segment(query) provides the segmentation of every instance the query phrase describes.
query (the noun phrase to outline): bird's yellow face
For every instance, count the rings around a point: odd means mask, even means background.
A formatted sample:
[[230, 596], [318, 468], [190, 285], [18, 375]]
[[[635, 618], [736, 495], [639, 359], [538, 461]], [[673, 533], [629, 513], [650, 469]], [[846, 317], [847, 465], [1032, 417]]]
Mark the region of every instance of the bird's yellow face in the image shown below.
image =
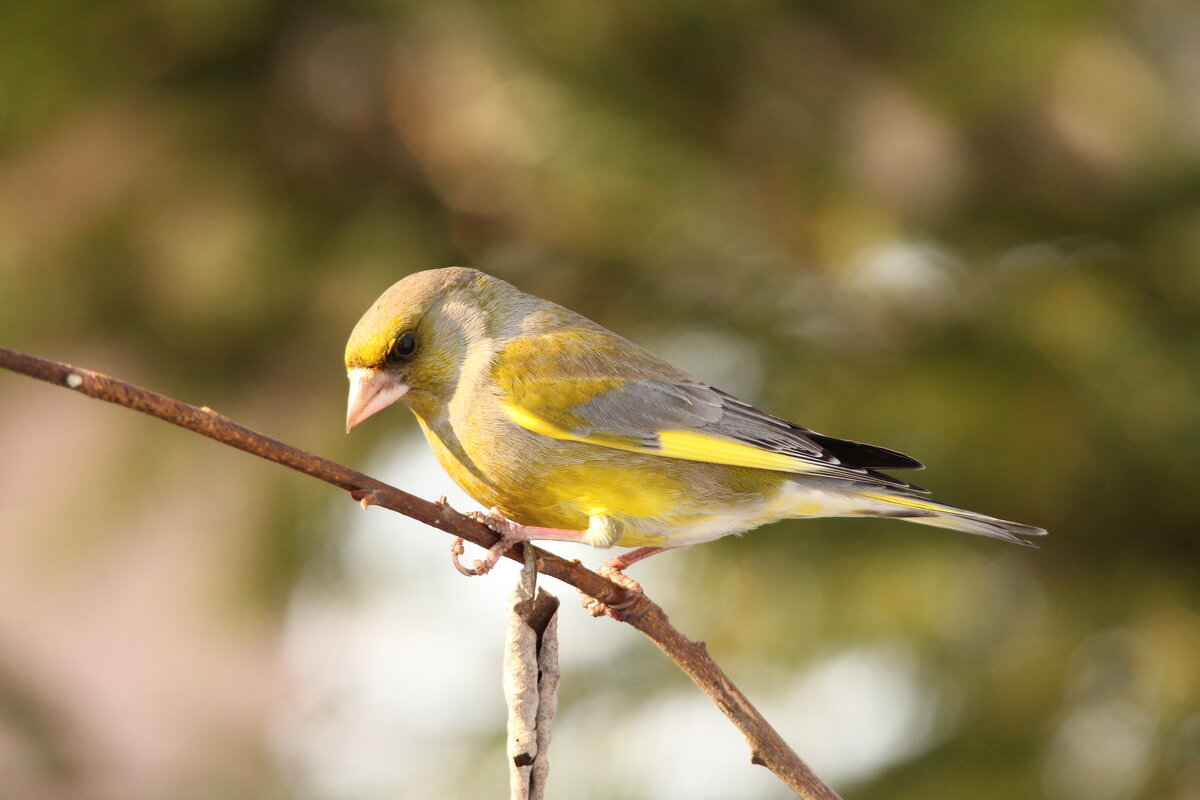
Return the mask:
[[398, 319], [385, 328], [365, 331], [360, 335], [357, 328], [348, 345], [345, 358], [350, 387], [347, 412], [347, 432], [363, 420], [400, 399], [412, 389], [412, 363], [418, 349], [417, 331], [419, 319]]
[[430, 273], [418, 273], [392, 286], [366, 313], [354, 328], [345, 350], [345, 363], [350, 384], [347, 413], [347, 430], [400, 399], [422, 416], [443, 403], [453, 392], [461, 366], [473, 339], [470, 318], [477, 315], [472, 309], [478, 306], [473, 296], [479, 290], [472, 279], [479, 274], [469, 270], [438, 270], [438, 281], [430, 280]]

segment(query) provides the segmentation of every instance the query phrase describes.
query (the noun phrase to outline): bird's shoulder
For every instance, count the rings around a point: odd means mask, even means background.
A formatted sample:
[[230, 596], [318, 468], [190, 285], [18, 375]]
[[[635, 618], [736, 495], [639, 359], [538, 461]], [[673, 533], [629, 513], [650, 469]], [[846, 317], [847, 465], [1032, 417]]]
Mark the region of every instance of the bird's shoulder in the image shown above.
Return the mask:
[[630, 341], [590, 321], [569, 312], [565, 316], [552, 312], [525, 330], [499, 343], [491, 362], [491, 374], [502, 396], [525, 406], [543, 408], [566, 408], [588, 402], [594, 396], [630, 383], [653, 381], [688, 384], [697, 382], [690, 376]]

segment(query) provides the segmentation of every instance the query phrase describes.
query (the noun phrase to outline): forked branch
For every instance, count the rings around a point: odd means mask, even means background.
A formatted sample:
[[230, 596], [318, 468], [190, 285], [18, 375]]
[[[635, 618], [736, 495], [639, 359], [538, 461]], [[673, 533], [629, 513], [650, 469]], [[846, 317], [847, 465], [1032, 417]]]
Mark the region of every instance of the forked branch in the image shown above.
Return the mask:
[[[85, 395], [130, 408], [311, 476], [350, 492], [372, 491], [372, 502], [484, 547], [490, 547], [498, 538], [491, 530], [442, 503], [432, 503], [329, 460], [248, 429], [206, 407], [197, 407], [92, 371], [0, 347], [0, 367], [71, 389]], [[767, 767], [801, 797], [810, 800], [838, 800], [838, 795], [822, 782], [790, 748], [709, 655], [703, 643], [689, 640], [673, 627], [664, 611], [643, 594], [624, 612], [622, 620], [646, 635], [685, 672], [741, 731], [751, 750], [751, 762]], [[631, 599], [625, 589], [575, 562], [534, 547], [538, 572], [571, 585], [611, 607]], [[506, 556], [523, 563], [526, 543], [514, 545]]]

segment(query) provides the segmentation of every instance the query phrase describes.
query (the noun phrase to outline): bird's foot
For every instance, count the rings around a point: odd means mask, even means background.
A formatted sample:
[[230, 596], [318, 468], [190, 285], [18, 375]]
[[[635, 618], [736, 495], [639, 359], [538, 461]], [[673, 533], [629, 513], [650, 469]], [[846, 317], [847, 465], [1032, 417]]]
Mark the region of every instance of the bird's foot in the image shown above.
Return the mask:
[[496, 506], [486, 512], [470, 511], [466, 516], [485, 525], [500, 536], [499, 540], [489, 548], [485, 559], [475, 561], [472, 568], [467, 568], [459, 562], [458, 558], [462, 553], [462, 538], [458, 539], [452, 547], [453, 562], [460, 573], [471, 576], [480, 576], [488, 573], [513, 544], [530, 539], [523, 526], [506, 519]]
[[614, 604], [608, 604], [586, 595], [582, 599], [582, 606], [594, 617], [606, 615], [618, 620], [623, 618], [622, 613], [632, 607], [644, 594], [642, 586], [634, 579], [624, 574], [621, 570], [625, 567], [620, 558], [616, 558], [602, 563], [597, 570], [599, 574], [627, 590], [629, 596], [624, 601]]
[[585, 595], [583, 599], [583, 606], [594, 616], [607, 615], [620, 621], [629, 621], [627, 613], [644, 595], [641, 585], [635, 580], [624, 574], [623, 570], [635, 563], [657, 553], [661, 552], [666, 548], [656, 547], [642, 547], [603, 562], [596, 570], [599, 574], [627, 590], [628, 598], [616, 604], [607, 604]]

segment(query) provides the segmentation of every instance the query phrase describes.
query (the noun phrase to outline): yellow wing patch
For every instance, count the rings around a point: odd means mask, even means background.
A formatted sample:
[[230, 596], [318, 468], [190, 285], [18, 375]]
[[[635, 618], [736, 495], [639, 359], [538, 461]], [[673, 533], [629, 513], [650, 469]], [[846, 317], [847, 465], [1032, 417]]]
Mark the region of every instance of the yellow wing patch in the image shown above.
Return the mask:
[[796, 473], [815, 471], [820, 467], [788, 455], [770, 451], [745, 443], [693, 431], [664, 431], [659, 434], [661, 448], [650, 452], [669, 457], [737, 466]]
[[[944, 513], [950, 510], [946, 506], [905, 495], [900, 496], [871, 492], [863, 492], [862, 496], [867, 498], [884, 502], [895, 505], [936, 513]], [[971, 517], [972, 512], [967, 512], [957, 509], [952, 509], [955, 513]]]
[[551, 438], [589, 443], [620, 450], [686, 460], [793, 473], [818, 472], [822, 467], [785, 454], [773, 452], [740, 442], [694, 431], [663, 431], [658, 434], [659, 446], [647, 446], [635, 440], [603, 434], [580, 435], [515, 404], [507, 403], [503, 406], [507, 414], [515, 423], [528, 430]]
[[511, 420], [521, 427], [538, 434], [557, 439], [572, 439], [576, 438], [571, 432], [553, 423], [548, 420], [512, 403], [504, 403], [504, 409]]

